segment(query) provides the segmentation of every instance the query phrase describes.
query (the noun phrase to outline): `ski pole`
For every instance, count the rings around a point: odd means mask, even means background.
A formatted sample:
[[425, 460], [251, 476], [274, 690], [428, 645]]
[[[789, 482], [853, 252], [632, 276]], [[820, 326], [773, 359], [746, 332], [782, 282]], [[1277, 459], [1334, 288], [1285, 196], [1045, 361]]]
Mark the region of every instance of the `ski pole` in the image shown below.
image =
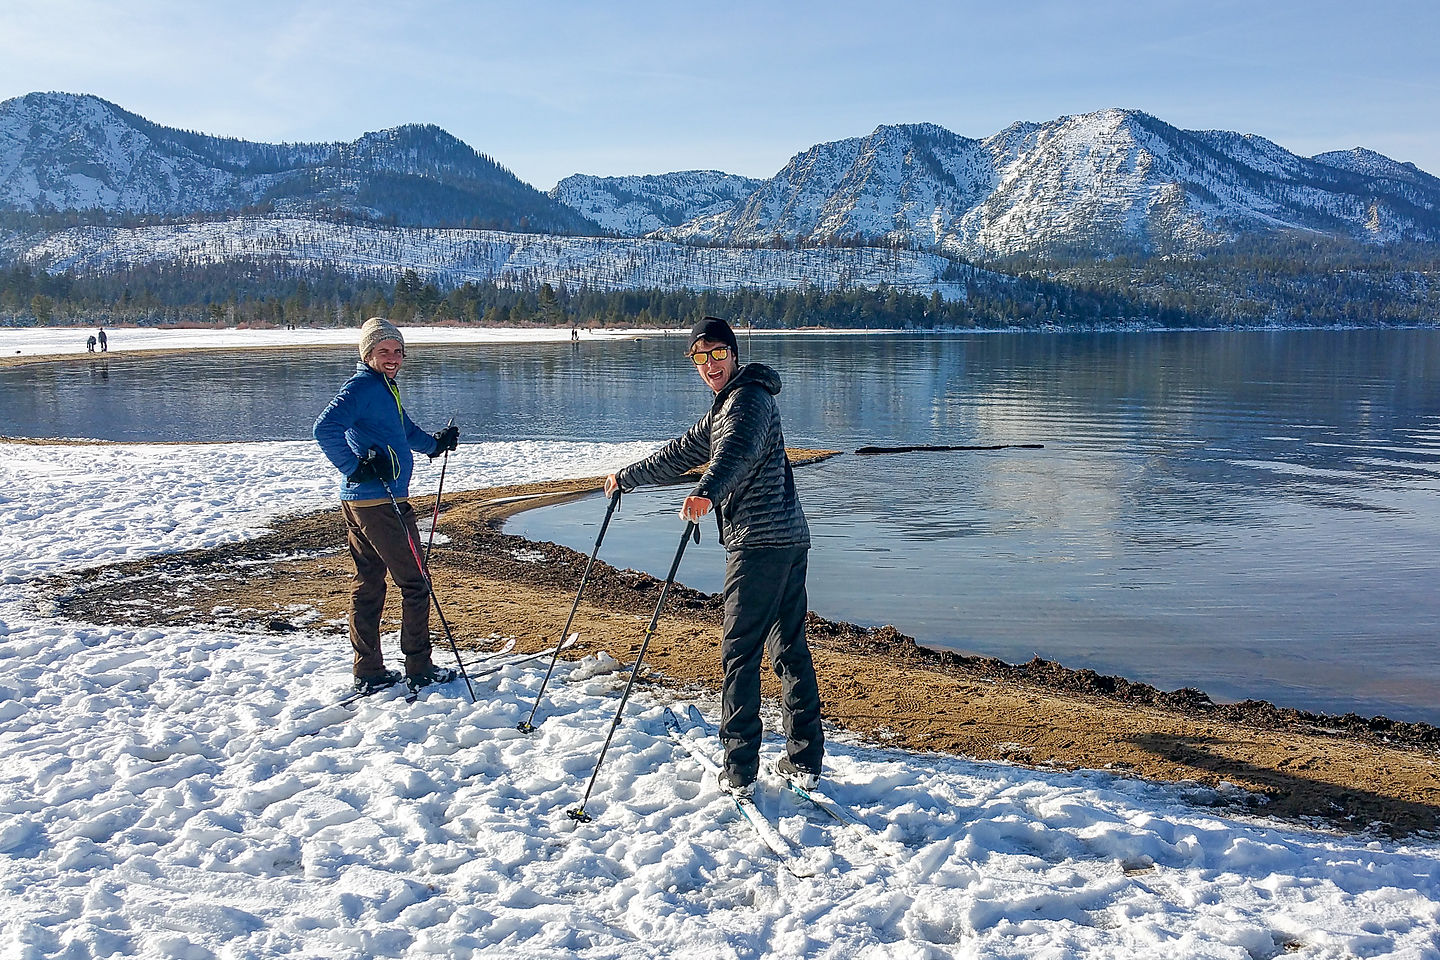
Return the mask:
[[398, 521], [404, 531], [413, 557], [419, 567], [420, 573], [424, 581], [430, 598], [433, 602], [446, 636], [451, 646], [459, 667], [460, 674], [464, 678], [473, 703], [478, 702], [457, 645], [433, 588], [433, 584], [423, 562], [417, 545], [404, 518], [389, 482], [381, 477], [380, 482], [386, 491]]
[[[424, 555], [424, 567], [428, 574], [428, 561], [432, 547], [440, 510], [440, 506], [448, 460], [448, 448], [443, 455], [441, 475], [439, 479], [432, 517], [432, 523]], [[455, 423], [453, 414], [447, 423], [447, 429]]]
[[[560, 636], [561, 642], [569, 635], [569, 630], [609, 523], [621, 500], [622, 490], [617, 486], [611, 498], [593, 548], [580, 582], [572, 608]], [[517, 729], [528, 735], [536, 729], [533, 722], [561, 650], [558, 645], [545, 675], [528, 719], [517, 725]]]
[[586, 790], [579, 806], [567, 811], [567, 816], [578, 822], [590, 822], [593, 818], [583, 809], [589, 798], [614, 735], [621, 721], [624, 709], [650, 641], [654, 634], [669, 588], [673, 582], [687, 544], [692, 535], [698, 544], [700, 536], [698, 525], [693, 521], [688, 521], [660, 595], [649, 625], [645, 633], [636, 661], [624, 690], [614, 718]]

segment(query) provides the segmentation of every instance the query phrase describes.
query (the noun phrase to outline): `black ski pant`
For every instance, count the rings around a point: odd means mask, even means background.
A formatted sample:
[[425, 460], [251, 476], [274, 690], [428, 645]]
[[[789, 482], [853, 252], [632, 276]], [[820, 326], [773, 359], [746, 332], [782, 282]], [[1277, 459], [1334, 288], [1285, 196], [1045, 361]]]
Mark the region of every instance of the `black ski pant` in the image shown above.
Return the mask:
[[767, 657], [781, 684], [782, 708], [788, 755], [797, 766], [819, 773], [824, 753], [819, 691], [805, 632], [807, 608], [806, 579], [809, 546], [759, 547], [727, 552], [724, 592], [724, 621], [721, 654], [723, 671], [720, 737], [724, 746], [726, 770], [743, 783], [757, 776], [763, 727], [760, 715], [762, 658]]
[[403, 525], [391, 502], [361, 507], [342, 501], [349, 549], [354, 568], [348, 629], [354, 653], [353, 672], [356, 677], [374, 676], [385, 670], [380, 641], [381, 618], [385, 602], [387, 570], [401, 591], [402, 611], [400, 643], [406, 675], [420, 674], [433, 663], [429, 627], [430, 598], [428, 585], [415, 554], [421, 541], [413, 509], [407, 501], [399, 504]]

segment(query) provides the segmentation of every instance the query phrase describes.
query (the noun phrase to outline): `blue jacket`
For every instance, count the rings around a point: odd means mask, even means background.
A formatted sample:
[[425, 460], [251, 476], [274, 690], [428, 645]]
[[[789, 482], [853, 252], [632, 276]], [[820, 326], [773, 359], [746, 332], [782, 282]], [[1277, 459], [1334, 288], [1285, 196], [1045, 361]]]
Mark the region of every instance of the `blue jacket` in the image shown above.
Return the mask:
[[[403, 411], [397, 386], [384, 375], [362, 362], [354, 374], [316, 420], [312, 433], [325, 454], [346, 479], [358, 468], [360, 460], [371, 449], [387, 452], [397, 466], [397, 479], [389, 485], [396, 498], [406, 497], [413, 469], [412, 450], [428, 454], [434, 453], [438, 445], [434, 437], [420, 429]], [[384, 486], [376, 479], [357, 484], [341, 479], [341, 500], [384, 500], [388, 497]]]

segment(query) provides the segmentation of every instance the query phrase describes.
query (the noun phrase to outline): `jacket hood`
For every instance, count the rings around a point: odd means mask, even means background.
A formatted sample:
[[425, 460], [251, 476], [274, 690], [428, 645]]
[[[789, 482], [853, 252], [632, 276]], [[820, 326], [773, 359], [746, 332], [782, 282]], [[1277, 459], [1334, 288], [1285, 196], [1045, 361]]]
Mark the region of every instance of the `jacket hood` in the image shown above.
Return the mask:
[[781, 393], [782, 385], [778, 372], [762, 363], [752, 362], [741, 367], [733, 378], [715, 395], [715, 404], [719, 403], [733, 391], [747, 384], [756, 384], [762, 387], [773, 396]]

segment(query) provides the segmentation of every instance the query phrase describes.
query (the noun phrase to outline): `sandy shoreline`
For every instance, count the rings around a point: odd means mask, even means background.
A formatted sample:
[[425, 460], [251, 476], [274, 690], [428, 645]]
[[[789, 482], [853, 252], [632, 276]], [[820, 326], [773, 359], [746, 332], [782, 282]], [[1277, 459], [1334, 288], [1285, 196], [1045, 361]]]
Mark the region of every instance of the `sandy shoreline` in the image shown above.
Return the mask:
[[[1440, 729], [1357, 717], [1324, 717], [1260, 703], [1215, 704], [1197, 690], [1169, 692], [1040, 660], [1019, 665], [925, 649], [891, 628], [867, 629], [810, 614], [809, 630], [829, 726], [880, 745], [1046, 767], [1105, 770], [1187, 785], [1194, 801], [1339, 828], [1404, 835], [1440, 831]], [[350, 571], [338, 509], [278, 520], [273, 533], [234, 547], [185, 553], [48, 579], [41, 584], [63, 614], [92, 621], [144, 624], [219, 623], [282, 634], [295, 628], [296, 611], [313, 609], [334, 636], [337, 660], [349, 662], [343, 626]], [[533, 542], [498, 531], [505, 517], [524, 509], [593, 492], [598, 478], [447, 494], [439, 529], [450, 541], [436, 544], [432, 560], [437, 591], [460, 646], [498, 632], [518, 638], [521, 650], [548, 646], [565, 621], [587, 557], [560, 545]], [[680, 587], [674, 588], [647, 656], [648, 683], [705, 697], [718, 690], [719, 598]], [[647, 574], [611, 568], [601, 560], [595, 566], [576, 620], [581, 639], [572, 659], [600, 650], [632, 663], [661, 584]], [[434, 499], [416, 497], [416, 509], [427, 515]], [[386, 619], [399, 618], [394, 596]], [[766, 695], [777, 691], [767, 676]]]

